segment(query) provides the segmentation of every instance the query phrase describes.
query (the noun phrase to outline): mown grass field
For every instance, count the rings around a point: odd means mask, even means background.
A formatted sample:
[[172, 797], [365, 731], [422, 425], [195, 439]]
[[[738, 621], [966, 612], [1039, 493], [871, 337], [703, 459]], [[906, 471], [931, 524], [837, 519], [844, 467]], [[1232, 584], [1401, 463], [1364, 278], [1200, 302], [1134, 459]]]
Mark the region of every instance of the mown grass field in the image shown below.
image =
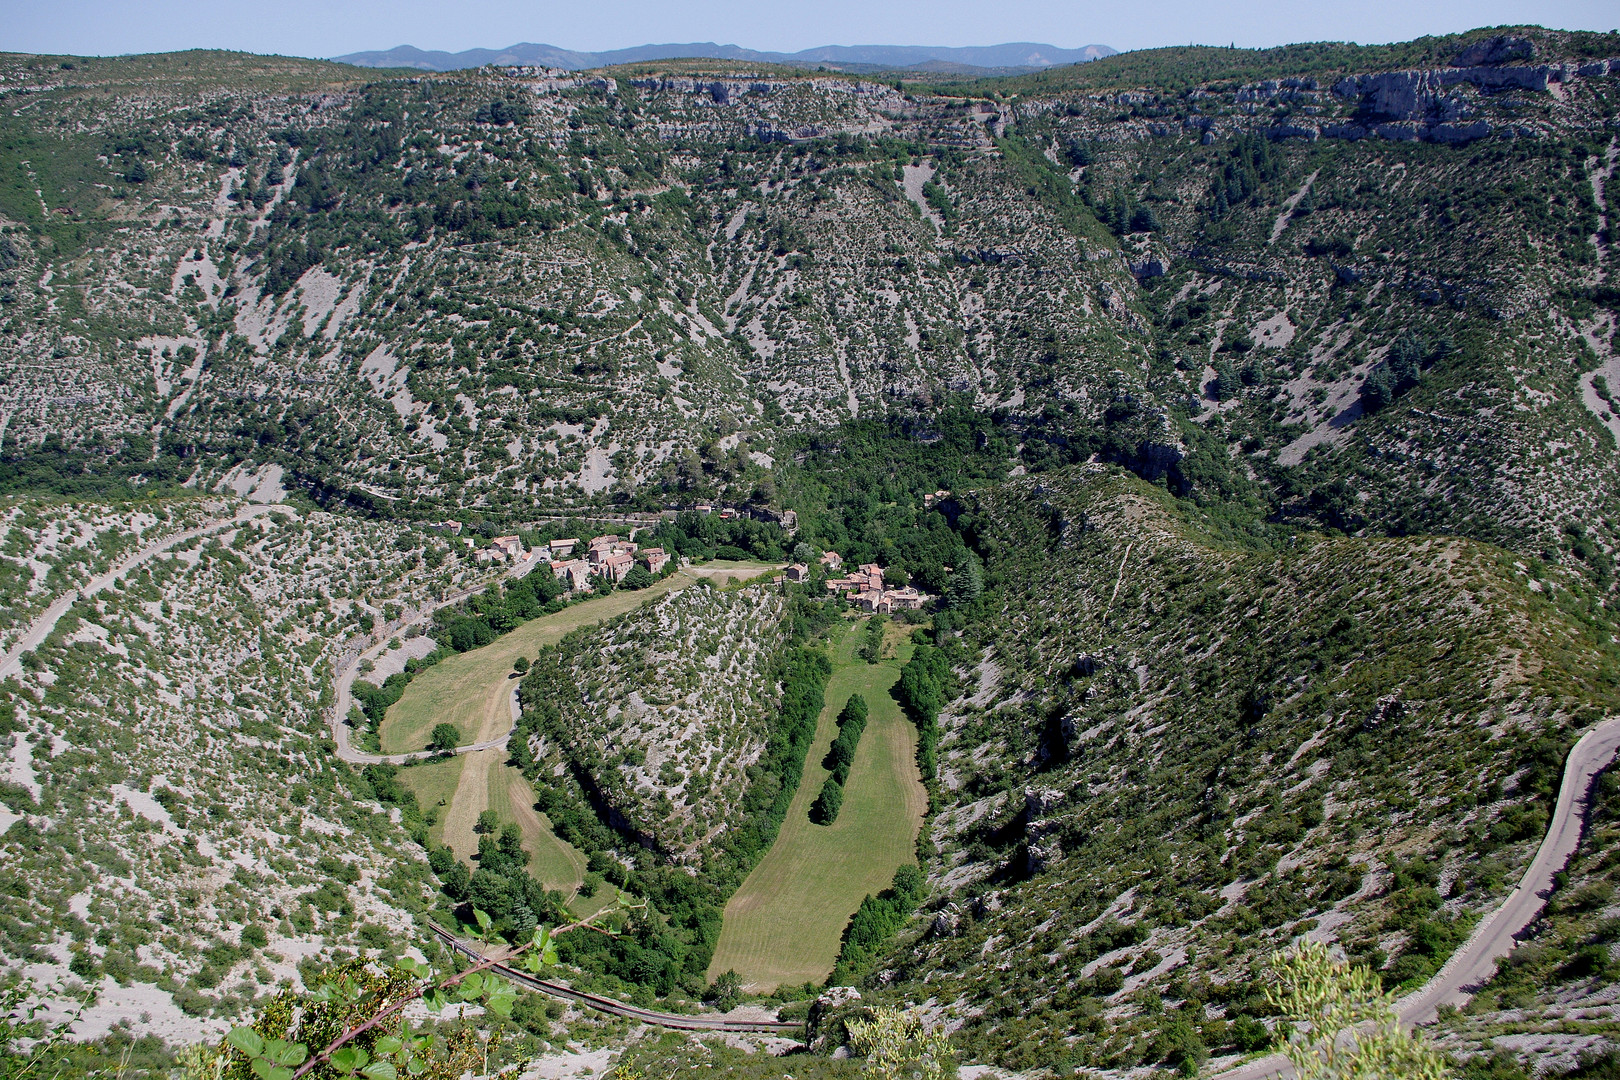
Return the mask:
[[429, 838], [436, 843], [444, 844], [444, 824], [449, 804], [456, 793], [465, 760], [460, 757], [435, 759], [401, 768], [397, 777], [413, 792], [423, 812], [434, 814], [434, 824], [429, 827]]
[[571, 896], [582, 880], [586, 865], [584, 854], [554, 835], [545, 816], [534, 809], [532, 791], [520, 771], [505, 763], [505, 751], [489, 750], [411, 766], [400, 771], [400, 779], [412, 790], [424, 811], [434, 811], [436, 820], [429, 830], [430, 840], [449, 846], [458, 858], [471, 864], [471, 856], [476, 853], [478, 837], [474, 830], [479, 814], [488, 808], [503, 823], [516, 823], [522, 831], [530, 874], [547, 886]]
[[434, 725], [445, 721], [458, 727], [463, 745], [498, 738], [512, 727], [510, 696], [518, 681], [511, 677], [515, 660], [520, 656], [533, 659], [542, 646], [553, 644], [573, 630], [615, 617], [668, 592], [688, 586], [700, 576], [715, 579], [717, 584], [758, 575], [772, 568], [766, 564], [715, 562], [667, 577], [643, 591], [621, 591], [570, 606], [557, 613], [529, 621], [483, 647], [448, 658], [414, 678], [399, 701], [389, 708], [379, 732], [383, 753], [396, 753], [423, 750]]
[[[909, 640], [899, 645], [891, 658], [873, 666], [854, 656], [865, 621], [843, 628], [832, 647], [834, 670], [802, 780], [774, 845], [728, 903], [709, 978], [734, 969], [749, 988], [765, 992], [780, 985], [822, 981], [833, 968], [844, 928], [864, 897], [888, 887], [898, 866], [914, 861], [914, 844], [928, 801], [915, 764], [916, 731], [889, 693], [912, 649]], [[836, 715], [855, 691], [866, 697], [871, 713], [846, 785], [839, 819], [830, 827], [811, 823], [808, 812], [829, 772], [820, 764], [837, 733]]]

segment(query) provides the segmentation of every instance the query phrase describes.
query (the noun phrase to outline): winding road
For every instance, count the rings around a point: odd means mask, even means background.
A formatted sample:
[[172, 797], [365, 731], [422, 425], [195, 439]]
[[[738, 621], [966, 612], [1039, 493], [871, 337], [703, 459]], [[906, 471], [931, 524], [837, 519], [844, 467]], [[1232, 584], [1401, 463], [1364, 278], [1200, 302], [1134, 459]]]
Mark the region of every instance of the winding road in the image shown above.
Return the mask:
[[[657, 1026], [676, 1030], [769, 1033], [781, 1035], [797, 1035], [804, 1030], [804, 1023], [789, 1021], [733, 1018], [723, 1015], [691, 1015], [670, 1013], [647, 1009], [574, 989], [562, 984], [542, 979], [498, 962], [491, 968], [514, 983], [613, 1015]], [[429, 923], [433, 933], [453, 950], [476, 962], [483, 962], [485, 957], [441, 926]]]
[[[1620, 718], [1605, 719], [1580, 738], [1567, 757], [1556, 806], [1547, 833], [1516, 888], [1496, 910], [1484, 918], [1467, 941], [1426, 984], [1396, 1002], [1397, 1015], [1404, 1026], [1413, 1027], [1434, 1021], [1439, 1005], [1463, 1005], [1495, 972], [1497, 962], [1517, 945], [1517, 936], [1538, 917], [1553, 889], [1554, 875], [1564, 868], [1577, 847], [1585, 828], [1591, 790], [1596, 776], [1612, 762], [1620, 750]], [[1295, 1071], [1282, 1055], [1269, 1055], [1216, 1075], [1215, 1080], [1257, 1080], [1292, 1077]]]
[[[489, 586], [486, 582], [478, 588], [460, 591], [430, 605], [408, 612], [398, 620], [377, 630], [372, 645], [337, 663], [334, 678], [335, 701], [328, 718], [338, 757], [349, 764], [402, 764], [437, 756], [443, 752], [426, 750], [392, 754], [377, 754], [356, 750], [352, 747], [347, 717], [352, 706], [352, 686], [359, 673], [360, 662], [364, 659], [374, 659], [384, 651], [392, 637], [409, 625], [426, 621], [437, 610], [455, 604]], [[512, 728], [497, 738], [456, 747], [450, 754], [458, 755], [506, 747], [519, 718], [515, 687], [512, 696]], [[499, 579], [504, 580], [523, 577], [539, 563], [539, 550], [531, 552]]]
[[216, 519], [200, 526], [171, 535], [140, 550], [89, 581], [82, 588], [66, 592], [34, 619], [22, 637], [0, 661], [0, 681], [20, 674], [22, 654], [38, 649], [54, 630], [60, 620], [77, 600], [91, 598], [121, 577], [157, 555], [187, 541], [213, 532], [238, 526], [265, 513], [279, 511], [297, 517], [298, 513], [292, 506], [270, 503], [244, 507], [231, 517]]
[[[1545, 837], [1513, 893], [1477, 926], [1469, 939], [1425, 985], [1395, 1003], [1401, 1023], [1411, 1027], [1434, 1021], [1440, 1005], [1463, 1005], [1494, 973], [1497, 961], [1515, 948], [1517, 936], [1538, 917], [1553, 887], [1553, 876], [1566, 865], [1584, 833], [1591, 790], [1597, 775], [1620, 754], [1620, 717], [1598, 723], [1577, 742], [1567, 757], [1557, 802]], [[241, 525], [265, 513], [280, 512], [297, 516], [297, 509], [281, 504], [254, 504], [232, 515], [168, 536], [131, 555], [77, 589], [66, 593], [32, 621], [26, 632], [0, 660], [0, 680], [20, 674], [23, 653], [39, 648], [76, 601], [95, 595], [148, 560], [194, 538]], [[519, 984], [611, 1014], [659, 1026], [684, 1030], [797, 1033], [803, 1025], [786, 1021], [740, 1020], [717, 1016], [688, 1016], [649, 1010], [580, 991], [497, 964], [494, 969]], [[350, 746], [345, 718], [360, 660], [381, 651], [393, 632], [471, 594], [472, 590], [452, 595], [379, 632], [380, 641], [339, 664], [335, 677], [336, 703], [329, 718], [339, 758], [354, 764], [398, 763], [432, 756], [432, 752], [380, 755], [357, 752]], [[1270, 1055], [1217, 1074], [1216, 1080], [1261, 1080], [1293, 1076], [1292, 1067], [1280, 1055]], [[477, 952], [435, 924], [434, 933], [464, 955], [481, 960]], [[455, 748], [461, 754], [505, 746], [511, 732], [499, 738]], [[505, 575], [518, 577], [534, 567], [532, 554]], [[514, 724], [517, 705], [513, 694]]]

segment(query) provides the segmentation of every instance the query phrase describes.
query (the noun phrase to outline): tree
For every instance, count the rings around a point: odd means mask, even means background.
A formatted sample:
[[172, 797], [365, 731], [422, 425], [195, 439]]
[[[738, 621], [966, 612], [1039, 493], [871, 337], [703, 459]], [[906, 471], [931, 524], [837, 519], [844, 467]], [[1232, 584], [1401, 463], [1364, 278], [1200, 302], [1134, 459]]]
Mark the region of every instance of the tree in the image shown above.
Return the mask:
[[530, 663], [526, 657], [520, 656], [514, 660], [513, 668], [515, 672], [521, 675], [528, 671]]
[[865, 629], [863, 642], [858, 651], [859, 657], [874, 665], [880, 660], [885, 626], [887, 620], [882, 614], [877, 614], [870, 619]]
[[978, 600], [983, 591], [983, 569], [982, 562], [976, 554], [969, 550], [950, 576], [945, 598], [947, 607], [954, 609], [968, 607]]
[[1418, 1033], [1403, 1030], [1394, 1009], [1394, 995], [1384, 990], [1378, 973], [1334, 957], [1326, 945], [1306, 940], [1273, 954], [1270, 961], [1274, 984], [1265, 990], [1266, 999], [1286, 1021], [1309, 1026], [1307, 1031], [1294, 1030], [1291, 1024], [1280, 1025], [1278, 1050], [1292, 1063], [1300, 1080], [1381, 1080], [1390, 1076], [1409, 1080], [1440, 1080], [1448, 1074], [1445, 1058]]
[[800, 541], [793, 546], [792, 559], [794, 563], [804, 564], [808, 565], [815, 561], [817, 557], [815, 550], [810, 544], [804, 541]]
[[443, 722], [436, 725], [432, 730], [427, 749], [437, 752], [451, 753], [459, 744], [460, 732], [453, 724]]
[[812, 820], [820, 824], [829, 825], [835, 822], [841, 809], [843, 790], [836, 777], [829, 776], [811, 809]]
[[737, 1006], [742, 990], [742, 980], [735, 970], [729, 970], [716, 978], [706, 997], [716, 1008], [723, 1012], [728, 1012]]
[[493, 834], [499, 829], [499, 822], [495, 813], [489, 809], [480, 813], [474, 829], [475, 833], [481, 834]]
[[657, 580], [646, 567], [636, 564], [626, 575], [621, 583], [621, 587], [628, 590], [638, 590], [646, 588], [654, 584]]

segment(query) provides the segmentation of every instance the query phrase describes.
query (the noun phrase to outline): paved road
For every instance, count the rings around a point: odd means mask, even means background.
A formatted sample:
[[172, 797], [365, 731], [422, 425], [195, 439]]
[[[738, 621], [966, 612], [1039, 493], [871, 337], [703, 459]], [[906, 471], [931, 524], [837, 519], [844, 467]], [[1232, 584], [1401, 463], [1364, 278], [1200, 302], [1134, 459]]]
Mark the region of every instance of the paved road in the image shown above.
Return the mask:
[[155, 556], [191, 539], [216, 531], [237, 526], [265, 513], [279, 510], [297, 517], [295, 508], [279, 504], [256, 504], [242, 509], [232, 517], [213, 520], [201, 526], [171, 535], [136, 552], [101, 575], [91, 579], [82, 589], [70, 590], [34, 619], [25, 634], [0, 661], [0, 680], [21, 674], [21, 656], [25, 652], [37, 649], [54, 630], [57, 624], [78, 599], [93, 597], [115, 581]]
[[[792, 1021], [739, 1019], [720, 1015], [683, 1015], [647, 1009], [581, 991], [496, 963], [492, 968], [506, 978], [521, 985], [610, 1014], [657, 1026], [679, 1030], [770, 1033], [781, 1035], [797, 1035], [803, 1031], [804, 1024]], [[481, 962], [484, 958], [477, 950], [465, 944], [444, 928], [430, 923], [432, 931], [451, 948], [472, 960]]]
[[[1567, 757], [1557, 803], [1546, 835], [1517, 887], [1496, 910], [1480, 922], [1469, 939], [1423, 987], [1396, 1001], [1397, 1014], [1405, 1026], [1432, 1023], [1441, 1004], [1462, 1006], [1495, 972], [1497, 961], [1515, 948], [1518, 935], [1538, 917], [1552, 889], [1554, 875], [1566, 865], [1584, 833], [1590, 793], [1595, 776], [1612, 762], [1620, 751], [1620, 717], [1600, 722], [1577, 742]], [[1217, 1075], [1216, 1080], [1260, 1080], [1271, 1077], [1291, 1077], [1294, 1071], [1283, 1056], [1271, 1055]]]

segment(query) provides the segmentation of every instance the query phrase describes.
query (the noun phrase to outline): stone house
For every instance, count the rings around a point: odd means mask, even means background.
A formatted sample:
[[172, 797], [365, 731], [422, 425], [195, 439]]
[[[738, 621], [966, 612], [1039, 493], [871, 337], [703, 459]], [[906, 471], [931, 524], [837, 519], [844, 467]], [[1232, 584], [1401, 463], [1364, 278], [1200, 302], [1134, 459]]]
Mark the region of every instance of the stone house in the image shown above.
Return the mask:
[[597, 564], [598, 571], [616, 583], [622, 581], [634, 565], [635, 557], [633, 552], [624, 551], [609, 554], [603, 557]]

